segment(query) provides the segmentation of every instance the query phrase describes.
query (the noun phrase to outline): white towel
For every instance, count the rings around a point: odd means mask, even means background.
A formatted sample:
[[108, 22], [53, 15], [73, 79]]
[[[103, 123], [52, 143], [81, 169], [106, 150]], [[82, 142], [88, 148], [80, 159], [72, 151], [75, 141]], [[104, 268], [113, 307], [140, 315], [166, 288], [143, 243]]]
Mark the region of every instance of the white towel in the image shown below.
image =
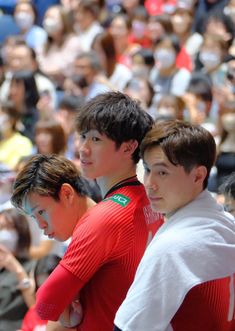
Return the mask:
[[217, 204], [209, 192], [205, 190], [193, 201], [173, 214], [159, 230], [148, 247], [138, 268], [134, 282], [129, 290], [126, 298], [116, 314], [115, 323], [122, 331], [167, 331], [172, 330], [170, 322], [179, 308], [190, 289], [199, 284], [215, 279], [226, 277], [235, 273], [235, 226], [233, 217], [223, 211], [223, 207]]

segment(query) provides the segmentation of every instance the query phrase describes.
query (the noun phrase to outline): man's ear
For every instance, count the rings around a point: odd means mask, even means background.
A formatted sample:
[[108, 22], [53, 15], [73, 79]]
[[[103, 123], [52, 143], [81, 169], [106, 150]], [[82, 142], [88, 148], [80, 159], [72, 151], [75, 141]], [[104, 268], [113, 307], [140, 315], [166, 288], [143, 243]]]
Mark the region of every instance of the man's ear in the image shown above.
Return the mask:
[[73, 188], [70, 184], [66, 183], [63, 183], [60, 190], [59, 196], [61, 201], [67, 204], [71, 205], [73, 201], [75, 193], [75, 192]]
[[129, 156], [129, 155], [133, 155], [134, 152], [138, 146], [138, 144], [137, 140], [130, 140], [128, 141], [123, 143], [123, 147], [122, 145], [124, 153]]
[[195, 174], [194, 179], [195, 183], [201, 183], [203, 187], [204, 178], [205, 179], [207, 175], [207, 169], [206, 167], [201, 165], [202, 166], [197, 166], [195, 170]]

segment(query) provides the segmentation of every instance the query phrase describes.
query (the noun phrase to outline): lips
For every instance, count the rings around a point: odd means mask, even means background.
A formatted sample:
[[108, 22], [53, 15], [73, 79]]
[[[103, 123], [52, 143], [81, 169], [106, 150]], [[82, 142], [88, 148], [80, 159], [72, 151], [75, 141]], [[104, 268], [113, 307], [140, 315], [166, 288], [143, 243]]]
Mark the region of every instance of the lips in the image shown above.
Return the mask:
[[92, 163], [92, 162], [85, 160], [81, 159], [80, 161], [82, 166], [91, 165]]
[[148, 199], [153, 202], [157, 202], [163, 199], [161, 197], [149, 196], [148, 195]]

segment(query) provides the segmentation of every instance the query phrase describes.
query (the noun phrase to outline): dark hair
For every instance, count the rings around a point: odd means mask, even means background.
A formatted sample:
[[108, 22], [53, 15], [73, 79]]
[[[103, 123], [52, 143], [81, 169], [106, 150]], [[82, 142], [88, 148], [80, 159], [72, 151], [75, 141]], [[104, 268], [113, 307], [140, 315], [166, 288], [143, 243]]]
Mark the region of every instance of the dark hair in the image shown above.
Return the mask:
[[142, 59], [143, 59], [144, 64], [150, 67], [152, 67], [153, 66], [155, 62], [154, 60], [154, 56], [153, 51], [149, 48], [142, 48], [138, 50], [131, 56], [133, 57], [138, 56]]
[[210, 171], [215, 161], [216, 155], [216, 146], [214, 138], [209, 131], [198, 125], [194, 125], [178, 120], [168, 120], [164, 121], [156, 122], [153, 128], [146, 135], [141, 144], [141, 154], [143, 158], [145, 150], [154, 146], [160, 146], [170, 162], [174, 165], [181, 165], [186, 172], [190, 172], [194, 166], [201, 165], [205, 166], [207, 170], [207, 175], [204, 181], [203, 188], [206, 189]]
[[188, 85], [187, 92], [189, 92], [196, 95], [198, 97], [207, 102], [212, 102], [213, 97], [212, 88], [212, 82], [211, 82], [209, 77], [204, 73], [200, 72], [194, 72], [192, 74]]
[[80, 59], [84, 59], [84, 58], [88, 60], [91, 68], [95, 71], [98, 72], [102, 69], [101, 66], [100, 60], [96, 52], [94, 51], [83, 51], [85, 52], [81, 52], [76, 56], [75, 61]]
[[18, 239], [15, 256], [16, 255], [18, 257], [27, 258], [29, 254], [29, 250], [31, 243], [31, 236], [28, 221], [26, 216], [20, 213], [14, 208], [10, 208], [12, 209], [7, 209], [0, 212], [13, 226], [16, 231], [18, 235]]
[[[118, 92], [106, 92], [95, 97], [86, 103], [79, 113], [77, 119], [76, 124], [78, 132], [86, 132], [92, 129], [98, 130], [101, 134], [105, 134], [109, 138], [113, 140], [118, 148], [122, 143], [132, 139], [136, 140], [140, 144], [147, 131], [153, 126], [153, 120], [150, 115], [145, 112], [140, 106], [138, 102], [132, 99], [124, 93]], [[139, 159], [139, 146], [133, 154], [133, 159], [136, 164]]]
[[95, 1], [91, 0], [80, 0], [78, 6], [77, 5], [77, 10], [81, 10], [81, 9], [90, 13], [93, 17], [97, 19], [99, 15], [99, 10], [100, 10], [99, 6]]
[[17, 208], [22, 209], [23, 201], [27, 194], [33, 192], [43, 196], [48, 196], [58, 201], [59, 201], [59, 194], [61, 187], [64, 183], [69, 183], [80, 196], [87, 196], [86, 186], [75, 165], [69, 160], [62, 156], [54, 155], [47, 156], [38, 154], [29, 159], [23, 168], [16, 177], [13, 187], [13, 193], [11, 199], [12, 204]]
[[98, 42], [101, 49], [105, 56], [107, 67], [103, 69], [107, 70], [106, 71], [107, 77], [109, 77], [113, 74], [116, 64], [116, 55], [117, 57], [114, 40], [112, 35], [107, 31], [104, 31], [100, 33], [94, 38], [92, 45], [92, 49], [96, 50], [95, 49], [95, 43]]
[[25, 90], [25, 103], [26, 109], [29, 108], [36, 107], [36, 105], [39, 100], [39, 94], [36, 83], [34, 73], [30, 71], [18, 71], [13, 74], [12, 81], [21, 82], [23, 82]]
[[177, 55], [181, 50], [180, 41], [177, 35], [173, 33], [168, 35], [164, 35], [155, 43], [155, 47], [159, 47], [160, 44], [166, 44], [171, 45], [174, 49]]
[[15, 14], [17, 7], [23, 4], [26, 4], [30, 6], [33, 12], [35, 17], [34, 19], [34, 23], [36, 22], [38, 15], [36, 6], [30, 1], [23, 1], [25, 2], [21, 1], [23, 2], [17, 2], [14, 8], [13, 15]]
[[58, 109], [63, 109], [61, 108], [68, 110], [69, 112], [73, 112], [75, 113], [83, 106], [85, 101], [83, 96], [67, 95], [65, 95], [60, 101], [58, 107]]
[[36, 123], [35, 128], [35, 139], [38, 134], [42, 132], [46, 132], [50, 134], [51, 135], [52, 143], [52, 153], [57, 154], [63, 153], [65, 150], [67, 145], [67, 141], [65, 132], [63, 128], [60, 123], [52, 119], [48, 120], [40, 120]]
[[[230, 47], [232, 44], [233, 40], [235, 36], [235, 29], [234, 24], [232, 18], [228, 15], [224, 14], [223, 11], [217, 9], [212, 11], [211, 12], [208, 16], [206, 21], [204, 23], [204, 32], [206, 29], [206, 27], [209, 22], [210, 24], [210, 21], [215, 21], [219, 22], [223, 24], [225, 28], [227, 33], [229, 33], [231, 37], [226, 41], [227, 45], [227, 47]], [[216, 34], [216, 31], [215, 32]]]
[[235, 172], [232, 173], [224, 178], [223, 180], [224, 180], [223, 184], [219, 187], [219, 192], [227, 196], [233, 198], [231, 199], [235, 199]]

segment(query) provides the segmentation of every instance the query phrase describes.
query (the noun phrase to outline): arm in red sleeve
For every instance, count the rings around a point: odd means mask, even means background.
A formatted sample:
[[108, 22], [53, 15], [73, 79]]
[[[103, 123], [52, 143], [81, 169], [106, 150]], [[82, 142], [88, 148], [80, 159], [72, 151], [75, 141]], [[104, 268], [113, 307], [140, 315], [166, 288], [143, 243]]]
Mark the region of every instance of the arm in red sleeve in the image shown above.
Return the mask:
[[54, 321], [58, 320], [60, 316], [68, 305], [72, 302], [77, 295], [84, 284], [79, 278], [75, 276], [61, 265], [58, 265], [55, 269], [50, 275], [42, 286], [38, 289], [36, 296], [36, 305], [35, 309], [40, 318], [44, 320], [50, 320]]

